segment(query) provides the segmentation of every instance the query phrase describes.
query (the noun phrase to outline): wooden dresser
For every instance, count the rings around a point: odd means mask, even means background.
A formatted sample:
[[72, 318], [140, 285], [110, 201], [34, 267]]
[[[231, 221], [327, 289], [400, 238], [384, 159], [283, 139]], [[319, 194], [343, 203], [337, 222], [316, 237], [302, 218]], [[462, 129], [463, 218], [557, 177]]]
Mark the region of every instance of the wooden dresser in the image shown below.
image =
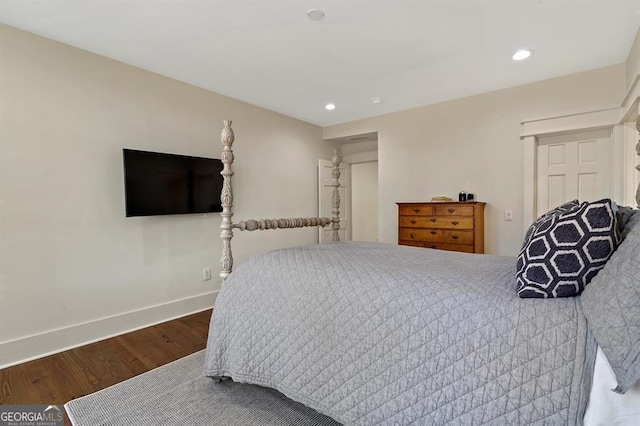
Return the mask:
[[484, 253], [484, 209], [485, 203], [479, 202], [415, 202], [413, 203], [397, 203], [399, 212], [398, 223], [398, 244], [429, 248], [472, 253]]

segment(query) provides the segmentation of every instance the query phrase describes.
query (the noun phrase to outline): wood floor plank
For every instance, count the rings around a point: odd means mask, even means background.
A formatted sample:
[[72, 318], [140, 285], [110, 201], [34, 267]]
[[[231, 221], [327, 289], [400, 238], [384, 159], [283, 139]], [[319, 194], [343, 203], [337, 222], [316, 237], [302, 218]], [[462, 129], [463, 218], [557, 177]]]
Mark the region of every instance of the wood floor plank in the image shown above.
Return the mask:
[[211, 309], [202, 312], [73, 349], [43, 358], [0, 370], [0, 405], [63, 404], [71, 400], [100, 390], [140, 374], [198, 351], [205, 348]]
[[71, 358], [81, 374], [85, 375], [85, 381], [95, 388], [102, 388], [110, 386], [121, 381], [121, 378], [139, 374], [136, 370], [130, 368], [130, 362], [127, 361], [131, 355], [125, 348], [118, 344], [117, 340], [112, 338], [107, 341], [100, 342], [74, 349], [66, 353], [67, 357]]
[[[47, 404], [64, 404], [68, 398], [72, 398], [79, 394], [81, 387], [82, 378], [73, 374], [73, 368], [71, 368], [64, 353], [57, 356], [50, 356], [42, 359], [41, 366], [41, 378], [36, 379], [39, 384], [36, 388], [42, 401], [51, 401]], [[65, 383], [64, 389], [58, 384]]]

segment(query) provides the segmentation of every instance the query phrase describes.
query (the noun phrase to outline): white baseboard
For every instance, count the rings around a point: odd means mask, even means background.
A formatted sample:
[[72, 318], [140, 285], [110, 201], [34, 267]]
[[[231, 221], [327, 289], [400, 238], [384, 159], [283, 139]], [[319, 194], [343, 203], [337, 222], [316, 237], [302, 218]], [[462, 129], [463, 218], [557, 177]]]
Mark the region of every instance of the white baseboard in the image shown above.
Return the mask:
[[38, 334], [0, 343], [0, 369], [32, 360], [105, 339], [198, 312], [212, 308], [218, 295], [217, 291], [149, 307], [87, 322]]

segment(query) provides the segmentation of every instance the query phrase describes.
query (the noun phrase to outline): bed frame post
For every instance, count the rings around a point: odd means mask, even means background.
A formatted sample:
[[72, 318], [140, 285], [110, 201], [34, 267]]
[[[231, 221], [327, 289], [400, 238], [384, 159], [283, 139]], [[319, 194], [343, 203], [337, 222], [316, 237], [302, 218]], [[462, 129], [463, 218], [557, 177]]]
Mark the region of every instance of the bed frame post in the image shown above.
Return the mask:
[[333, 186], [332, 204], [333, 202], [332, 219], [325, 217], [289, 218], [285, 219], [262, 219], [258, 220], [252, 219], [241, 221], [237, 223], [233, 223], [233, 204], [232, 177], [235, 173], [231, 170], [234, 159], [232, 147], [234, 140], [234, 133], [231, 127], [232, 121], [226, 119], [221, 134], [221, 140], [223, 147], [221, 158], [224, 167], [220, 173], [223, 177], [223, 183], [220, 197], [222, 209], [221, 216], [220, 234], [223, 244], [222, 249], [220, 278], [221, 276], [222, 284], [231, 273], [233, 268], [233, 258], [231, 244], [234, 228], [244, 231], [295, 228], [318, 226], [325, 227], [332, 223], [333, 235], [333, 241], [339, 241], [340, 220], [339, 215], [340, 198], [338, 190], [339, 184], [341, 156], [338, 148], [334, 149], [332, 170]]
[[339, 167], [342, 159], [338, 148], [336, 147], [334, 150], [332, 159], [333, 163], [332, 172], [333, 183], [332, 206], [332, 228], [333, 232], [332, 237], [332, 241], [340, 241], [339, 233], [340, 225], [340, 197], [339, 190], [340, 184], [339, 179], [341, 174]]
[[221, 269], [220, 276], [223, 283], [232, 271], [233, 263], [233, 258], [231, 248], [231, 240], [233, 236], [233, 223], [232, 219], [233, 213], [233, 196], [231, 184], [231, 178], [234, 173], [231, 166], [234, 160], [232, 145], [234, 141], [234, 133], [231, 127], [232, 121], [228, 120], [224, 120], [224, 128], [221, 134], [221, 141], [223, 145], [222, 157], [223, 169], [220, 174], [223, 176], [223, 186], [221, 194], [221, 200], [222, 210], [221, 215], [222, 219], [220, 227], [221, 231], [220, 235], [223, 242], [221, 261]]

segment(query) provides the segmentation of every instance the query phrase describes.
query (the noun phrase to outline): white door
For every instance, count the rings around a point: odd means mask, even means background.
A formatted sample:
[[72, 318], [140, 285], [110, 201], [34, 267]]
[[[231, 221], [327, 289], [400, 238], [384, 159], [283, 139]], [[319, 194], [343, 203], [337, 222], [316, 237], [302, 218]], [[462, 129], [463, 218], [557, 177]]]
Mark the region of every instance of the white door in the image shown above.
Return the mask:
[[612, 198], [612, 150], [611, 133], [609, 129], [602, 130], [588, 131], [564, 135], [539, 138], [537, 148], [537, 197], [536, 210], [538, 216], [563, 203], [575, 199], [581, 201], [593, 201], [604, 198]]
[[[340, 185], [339, 189], [340, 201], [340, 224], [339, 235], [340, 241], [347, 241], [351, 239], [351, 235], [350, 222], [351, 218], [350, 211], [350, 191], [351, 185], [350, 164], [342, 162], [339, 167], [341, 174], [339, 180]], [[332, 203], [333, 185], [332, 171], [333, 165], [332, 161], [320, 159], [318, 164], [319, 200], [319, 217], [325, 217], [332, 218]], [[319, 241], [320, 243], [332, 241], [332, 229], [330, 225], [320, 229]]]

